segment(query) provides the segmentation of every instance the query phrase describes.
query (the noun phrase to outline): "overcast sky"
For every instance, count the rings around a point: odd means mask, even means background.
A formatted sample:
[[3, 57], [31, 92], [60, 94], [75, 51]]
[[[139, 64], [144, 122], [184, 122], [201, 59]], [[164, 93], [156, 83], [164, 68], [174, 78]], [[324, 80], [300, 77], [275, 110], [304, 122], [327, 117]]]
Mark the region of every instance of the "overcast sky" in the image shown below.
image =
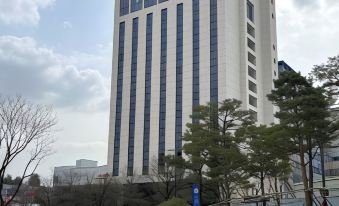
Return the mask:
[[[21, 94], [32, 101], [37, 103], [53, 105], [59, 119], [57, 141], [54, 146], [55, 153], [39, 168], [38, 172], [46, 176], [54, 166], [73, 165], [76, 159], [84, 158], [98, 160], [100, 164], [106, 164], [107, 153], [111, 62], [113, 32], [114, 0], [0, 0], [0, 93], [7, 95]], [[290, 66], [304, 74], [309, 73], [313, 65], [325, 62], [328, 56], [334, 56], [339, 54], [339, 0], [276, 0], [277, 9], [278, 43], [279, 60], [285, 60]], [[10, 171], [15, 175], [16, 169]]]

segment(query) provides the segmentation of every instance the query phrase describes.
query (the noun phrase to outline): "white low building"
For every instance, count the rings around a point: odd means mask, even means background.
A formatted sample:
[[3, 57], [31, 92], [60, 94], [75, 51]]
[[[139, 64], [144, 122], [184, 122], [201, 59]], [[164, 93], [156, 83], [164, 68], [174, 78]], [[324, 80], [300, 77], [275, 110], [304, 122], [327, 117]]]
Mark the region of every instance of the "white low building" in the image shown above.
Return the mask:
[[96, 183], [97, 179], [108, 173], [108, 170], [107, 165], [99, 166], [97, 161], [82, 159], [76, 161], [76, 165], [74, 166], [65, 166], [55, 167], [54, 169], [53, 182], [54, 186], [79, 185], [92, 184]]

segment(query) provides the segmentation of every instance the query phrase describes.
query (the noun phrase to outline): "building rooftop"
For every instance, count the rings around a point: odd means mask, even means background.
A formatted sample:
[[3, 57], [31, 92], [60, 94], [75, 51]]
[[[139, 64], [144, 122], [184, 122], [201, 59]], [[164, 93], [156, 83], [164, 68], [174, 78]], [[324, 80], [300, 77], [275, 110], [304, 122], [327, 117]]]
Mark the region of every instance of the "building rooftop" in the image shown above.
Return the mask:
[[295, 71], [295, 70], [284, 61], [282, 60], [278, 62], [278, 67], [279, 73], [286, 71], [296, 72]]

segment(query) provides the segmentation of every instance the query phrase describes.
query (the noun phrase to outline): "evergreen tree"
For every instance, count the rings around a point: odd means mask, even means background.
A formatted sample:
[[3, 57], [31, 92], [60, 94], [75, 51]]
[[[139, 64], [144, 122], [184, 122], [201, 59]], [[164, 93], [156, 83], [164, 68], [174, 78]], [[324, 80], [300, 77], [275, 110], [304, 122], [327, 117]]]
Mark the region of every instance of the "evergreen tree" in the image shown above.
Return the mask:
[[238, 189], [249, 184], [248, 180], [249, 176], [246, 172], [245, 167], [247, 164], [247, 157], [241, 152], [240, 145], [245, 141], [241, 136], [246, 128], [254, 123], [253, 117], [249, 111], [241, 110], [241, 102], [234, 99], [227, 99], [219, 104], [214, 103], [210, 103], [205, 106], [201, 106], [195, 109], [192, 116], [192, 123], [187, 124], [188, 129], [184, 135], [183, 139], [186, 143], [183, 148], [186, 155], [188, 155], [188, 168], [199, 177], [199, 183], [202, 190], [204, 189], [203, 184], [203, 176], [207, 177], [218, 185], [218, 194], [220, 200], [226, 200], [230, 199], [232, 194]]
[[[325, 144], [330, 142], [332, 137], [328, 133], [331, 123], [328, 119], [331, 116], [328, 110], [330, 103], [329, 99], [324, 94], [324, 90], [321, 88], [316, 88], [312, 86], [312, 82], [304, 77], [299, 73], [285, 72], [280, 75], [279, 79], [274, 81], [276, 90], [272, 90], [272, 94], [268, 95], [268, 98], [280, 109], [274, 116], [280, 120], [280, 125], [286, 132], [288, 140], [298, 147], [298, 151], [297, 153], [300, 157], [301, 174], [305, 191], [306, 206], [312, 205], [313, 174], [312, 165], [313, 154], [312, 149], [316, 147], [320, 143]], [[306, 168], [309, 164], [309, 173], [308, 178]], [[308, 153], [308, 163], [306, 160], [306, 156]]]
[[28, 180], [28, 185], [32, 187], [39, 187], [41, 183], [40, 176], [37, 174], [33, 174]]
[[328, 58], [328, 60], [326, 64], [316, 65], [313, 69], [312, 73], [314, 77], [318, 80], [323, 83], [323, 87], [328, 91], [331, 96], [335, 97], [335, 99], [338, 99], [339, 91], [339, 55], [337, 56]]
[[199, 106], [194, 108], [193, 113], [191, 117], [193, 123], [187, 123], [187, 128], [188, 128], [183, 137], [183, 140], [187, 143], [183, 145], [183, 150], [189, 158], [186, 164], [188, 169], [193, 172], [193, 176], [197, 178], [196, 182], [200, 185], [200, 199], [203, 206], [204, 201], [202, 196], [204, 192], [204, 168], [206, 168], [207, 164], [208, 153], [207, 146], [209, 144], [210, 138], [212, 134], [209, 128], [211, 123], [210, 116], [210, 110], [209, 106]]
[[[277, 125], [273, 125], [275, 126], [269, 127], [265, 126], [253, 127], [249, 129], [247, 141], [248, 148], [248, 152], [247, 154], [249, 161], [248, 171], [252, 177], [255, 177], [260, 180], [260, 185], [261, 195], [265, 197], [265, 188], [267, 188], [267, 184], [265, 187], [265, 179], [269, 179], [272, 178], [274, 182], [274, 189], [276, 193], [278, 193], [278, 181], [286, 181], [291, 173], [291, 166], [289, 162], [289, 155], [292, 154], [291, 142], [285, 139], [285, 132]], [[279, 195], [276, 196], [277, 204], [280, 205], [280, 199]], [[264, 199], [263, 205], [265, 206], [266, 204]]]
[[7, 175], [3, 180], [3, 183], [6, 184], [12, 184], [13, 180], [12, 181], [12, 176], [8, 174]]

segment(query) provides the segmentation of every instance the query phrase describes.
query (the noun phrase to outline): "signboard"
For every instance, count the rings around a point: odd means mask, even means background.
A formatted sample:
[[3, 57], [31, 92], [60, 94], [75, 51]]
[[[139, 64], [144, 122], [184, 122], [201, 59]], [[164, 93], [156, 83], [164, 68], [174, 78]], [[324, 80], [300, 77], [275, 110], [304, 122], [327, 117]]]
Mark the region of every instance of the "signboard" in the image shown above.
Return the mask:
[[192, 198], [193, 206], [200, 206], [200, 188], [198, 184], [193, 184], [192, 187]]

